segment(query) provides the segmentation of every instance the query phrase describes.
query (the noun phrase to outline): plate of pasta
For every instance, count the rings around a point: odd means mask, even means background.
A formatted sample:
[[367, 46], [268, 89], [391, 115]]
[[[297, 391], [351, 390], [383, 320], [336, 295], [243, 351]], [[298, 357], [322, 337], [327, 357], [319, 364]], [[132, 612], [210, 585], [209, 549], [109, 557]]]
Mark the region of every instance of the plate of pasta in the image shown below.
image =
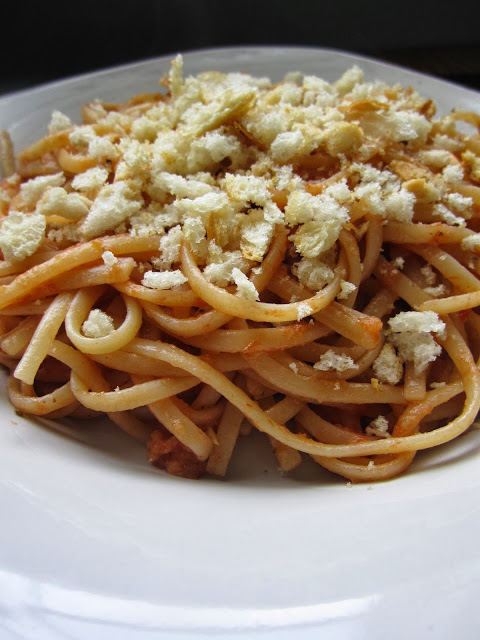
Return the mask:
[[478, 491], [480, 380], [480, 96], [473, 91], [373, 60], [330, 50], [289, 48], [239, 48], [172, 55], [66, 80], [1, 98], [0, 149], [0, 362], [3, 366], [0, 492], [4, 515], [0, 536], [1, 636], [24, 638], [122, 638], [299, 637], [437, 637], [473, 638], [480, 619], [473, 598], [480, 581], [480, 559], [474, 534], [480, 522]]

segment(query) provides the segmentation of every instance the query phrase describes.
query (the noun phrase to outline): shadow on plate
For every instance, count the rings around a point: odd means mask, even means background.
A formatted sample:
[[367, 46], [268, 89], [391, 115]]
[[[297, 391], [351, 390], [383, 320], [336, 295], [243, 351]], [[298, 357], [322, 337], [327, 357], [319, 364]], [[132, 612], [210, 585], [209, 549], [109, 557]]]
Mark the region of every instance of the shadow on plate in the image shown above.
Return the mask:
[[[288, 474], [279, 471], [274, 455], [267, 439], [261, 432], [253, 431], [248, 437], [239, 437], [225, 480], [206, 476], [199, 482], [234, 485], [245, 487], [278, 487], [283, 489], [308, 486], [327, 487], [345, 485], [348, 481], [325, 470], [303, 453], [303, 464]], [[89, 449], [88, 455], [97, 457], [101, 465], [101, 458], [108, 457], [108, 462], [123, 466], [131, 473], [156, 476], [160, 482], [164, 479], [165, 472], [150, 465], [146, 460], [145, 447], [131, 438], [106, 419], [54, 421], [42, 418], [38, 419], [25, 418], [25, 422], [43, 430], [48, 437], [63, 438], [70, 452], [74, 454], [72, 447], [85, 447]], [[456, 465], [480, 455], [480, 429], [473, 428], [454, 441], [429, 450], [419, 452], [407, 474], [427, 474]], [[168, 476], [169, 480], [181, 482], [192, 482], [187, 479]]]

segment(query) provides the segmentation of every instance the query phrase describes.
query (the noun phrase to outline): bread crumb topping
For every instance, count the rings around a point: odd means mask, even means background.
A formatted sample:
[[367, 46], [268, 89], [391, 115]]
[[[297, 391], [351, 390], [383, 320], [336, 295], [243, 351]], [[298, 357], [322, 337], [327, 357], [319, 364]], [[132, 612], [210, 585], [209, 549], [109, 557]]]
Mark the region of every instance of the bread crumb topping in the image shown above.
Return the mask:
[[[24, 180], [13, 199], [0, 197], [6, 215], [0, 228], [0, 246], [6, 258], [18, 261], [34, 253], [45, 242], [55, 245], [92, 239], [106, 234], [127, 233], [137, 237], [158, 236], [160, 254], [143, 276], [146, 287], [169, 288], [180, 284], [179, 246], [186, 240], [206, 278], [218, 286], [236, 285], [236, 294], [253, 301], [261, 298], [249, 276], [267, 254], [279, 226], [288, 230], [290, 272], [312, 293], [320, 290], [332, 281], [340, 233], [349, 225], [353, 208], [388, 222], [411, 222], [420, 206], [431, 206], [433, 219], [463, 228], [472, 214], [473, 198], [462, 190], [462, 180], [480, 170], [480, 159], [465, 144], [451, 117], [435, 121], [426, 101], [413, 90], [365, 80], [358, 66], [348, 70], [335, 83], [293, 71], [273, 85], [268, 78], [256, 78], [244, 73], [204, 72], [195, 77], [184, 75], [182, 56], [176, 58], [164, 83], [169, 92], [151, 102], [134, 101], [121, 108], [95, 101], [87, 105], [88, 117], [83, 125], [74, 125], [69, 117], [55, 110], [47, 129], [51, 136], [65, 136], [70, 161], [84, 163], [78, 168]], [[399, 331], [394, 320], [388, 339], [400, 358], [414, 357], [405, 337], [414, 332], [430, 355], [415, 359], [420, 369], [439, 348], [431, 333], [417, 328]], [[387, 153], [389, 145], [406, 158], [387, 168], [377, 154]], [[357, 287], [344, 279], [336, 299], [347, 300]], [[477, 233], [464, 238], [462, 247], [473, 251], [480, 246]], [[424, 289], [433, 296], [443, 295], [443, 285], [432, 282]], [[298, 320], [312, 314], [307, 303], [300, 304]], [[395, 374], [377, 374], [379, 379], [397, 379]], [[392, 356], [388, 348], [378, 362]]]

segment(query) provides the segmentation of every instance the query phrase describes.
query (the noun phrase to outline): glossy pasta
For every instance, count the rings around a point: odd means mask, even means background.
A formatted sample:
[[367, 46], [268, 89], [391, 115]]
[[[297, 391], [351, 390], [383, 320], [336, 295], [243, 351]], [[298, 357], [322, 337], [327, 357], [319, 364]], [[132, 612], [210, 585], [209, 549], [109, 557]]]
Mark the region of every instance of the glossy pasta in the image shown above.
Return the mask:
[[266, 435], [282, 471], [293, 471], [307, 456], [326, 469], [355, 482], [391, 478], [407, 469], [417, 452], [455, 439], [472, 425], [480, 407], [479, 341], [480, 271], [480, 117], [463, 111], [436, 118], [434, 104], [411, 89], [365, 81], [359, 68], [350, 69], [334, 84], [292, 72], [277, 84], [243, 74], [206, 73], [184, 79], [180, 56], [157, 94], [141, 94], [120, 105], [97, 101], [83, 106], [83, 125], [74, 125], [66, 115], [54, 111], [47, 134], [15, 157], [7, 132], [1, 135], [2, 162], [0, 248], [0, 360], [9, 370], [7, 393], [17, 411], [57, 419], [104, 415], [146, 446], [148, 460], [172, 474], [190, 477], [225, 475], [237, 441], [255, 428]]

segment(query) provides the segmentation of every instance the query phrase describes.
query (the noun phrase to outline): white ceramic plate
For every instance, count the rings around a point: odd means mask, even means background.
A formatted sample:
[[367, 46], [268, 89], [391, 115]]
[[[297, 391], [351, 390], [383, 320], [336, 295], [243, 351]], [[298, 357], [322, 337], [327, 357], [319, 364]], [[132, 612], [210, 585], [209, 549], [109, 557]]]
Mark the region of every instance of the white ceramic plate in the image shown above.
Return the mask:
[[[266, 638], [331, 639], [477, 638], [480, 619], [479, 489], [480, 431], [473, 431], [453, 443], [419, 456], [409, 474], [384, 484], [351, 486], [313, 467], [288, 479], [279, 475], [266, 448], [251, 461], [243, 449], [234, 459], [229, 481], [204, 480], [196, 482], [166, 476], [146, 464], [144, 450], [113, 428], [90, 421], [81, 427], [64, 426], [61, 433], [47, 424], [16, 416], [2, 393], [0, 443], [0, 639], [133, 639]], [[360, 64], [368, 77], [409, 84], [435, 99], [443, 111], [455, 106], [480, 110], [480, 96], [472, 91], [380, 63], [330, 51], [310, 49], [253, 48], [206, 51], [184, 55], [187, 74], [207, 69], [242, 70], [279, 80], [290, 69], [334, 79], [354, 63]], [[79, 105], [92, 99], [122, 100], [137, 92], [156, 90], [158, 78], [168, 70], [170, 58], [162, 58], [72, 79], [0, 99], [0, 122], [11, 131], [17, 150], [37, 138], [44, 130], [55, 107], [79, 121]]]

